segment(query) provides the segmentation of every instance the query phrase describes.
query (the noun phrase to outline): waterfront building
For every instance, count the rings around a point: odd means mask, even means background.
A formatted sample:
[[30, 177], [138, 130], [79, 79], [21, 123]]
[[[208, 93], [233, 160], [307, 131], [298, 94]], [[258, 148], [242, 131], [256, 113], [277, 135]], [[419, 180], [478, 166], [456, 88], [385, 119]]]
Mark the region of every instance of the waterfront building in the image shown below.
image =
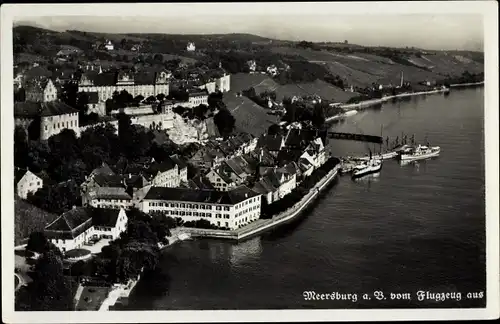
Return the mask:
[[69, 106], [65, 103], [56, 101], [44, 102], [27, 102], [16, 102], [14, 105], [14, 110], [15, 124], [25, 127], [27, 129], [32, 122], [40, 123], [40, 140], [46, 140], [50, 137], [59, 133], [64, 129], [72, 129], [78, 137], [80, 133], [79, 127], [78, 110]]
[[297, 186], [297, 177], [299, 174], [299, 169], [297, 164], [292, 162], [281, 168], [273, 167], [275, 168], [270, 168], [261, 176], [259, 181], [254, 185], [253, 190], [263, 195], [268, 204], [278, 201], [293, 191]]
[[17, 195], [22, 199], [26, 199], [29, 193], [34, 193], [43, 187], [43, 179], [39, 176], [29, 170], [25, 169], [16, 168], [14, 176], [15, 176], [15, 182]]
[[184, 188], [176, 188], [152, 187], [145, 196], [140, 205], [143, 212], [148, 213], [153, 211], [164, 212], [166, 216], [174, 218], [180, 217], [184, 222], [191, 221], [197, 221], [203, 219], [210, 222], [213, 225], [230, 229], [236, 229], [249, 223], [259, 219], [261, 210], [261, 195], [257, 193], [245, 186], [240, 186], [229, 191], [201, 190], [196, 190]]
[[102, 208], [117, 209], [121, 208], [125, 209], [129, 209], [133, 207], [133, 199], [132, 195], [127, 192], [126, 188], [122, 187], [99, 187], [92, 190], [87, 193], [87, 202], [86, 206], [91, 206], [97, 208]]
[[154, 96], [161, 94], [168, 96], [169, 92], [169, 79], [166, 71], [163, 70], [159, 72], [154, 72], [130, 73], [122, 71], [118, 72], [89, 72], [83, 73], [78, 83], [78, 92], [97, 92], [99, 96], [99, 101], [105, 101], [112, 98], [114, 92], [125, 90], [134, 97], [141, 95], [145, 97]]
[[46, 226], [44, 231], [46, 238], [64, 253], [73, 249], [82, 248], [92, 239], [103, 238], [111, 240], [117, 239], [121, 233], [126, 230], [128, 219], [124, 209], [114, 209], [76, 207], [64, 213], [50, 224]]

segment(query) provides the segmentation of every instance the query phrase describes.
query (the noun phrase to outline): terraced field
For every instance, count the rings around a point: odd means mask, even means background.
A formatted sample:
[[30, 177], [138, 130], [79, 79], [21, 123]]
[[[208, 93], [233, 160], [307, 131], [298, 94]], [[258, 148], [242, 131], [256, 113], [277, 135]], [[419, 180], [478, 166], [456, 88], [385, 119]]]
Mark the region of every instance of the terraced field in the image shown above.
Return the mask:
[[261, 107], [246, 97], [237, 97], [232, 93], [226, 93], [223, 100], [236, 120], [236, 127], [237, 131], [243, 131], [251, 134], [255, 136], [259, 136], [265, 132], [271, 124], [279, 122], [279, 118], [276, 116], [268, 114], [269, 110]]
[[[403, 72], [405, 80], [412, 82], [418, 82], [426, 80], [437, 80], [442, 79], [447, 75], [459, 75], [466, 71], [473, 73], [478, 73], [484, 71], [484, 65], [476, 61], [465, 53], [441, 52], [429, 53], [418, 57], [413, 55], [407, 57], [408, 62], [418, 66], [405, 65], [395, 62], [388, 58], [372, 54], [362, 53], [355, 53], [351, 54], [343, 53], [335, 53], [324, 51], [316, 51], [305, 49], [300, 49], [289, 47], [275, 47], [272, 52], [290, 55], [300, 55], [312, 63], [321, 64], [328, 68], [331, 72], [347, 80], [348, 83], [357, 86], [362, 87], [370, 85], [374, 82], [385, 84], [391, 83], [396, 84], [400, 82], [401, 72]], [[423, 69], [424, 68], [430, 69], [430, 71]]]

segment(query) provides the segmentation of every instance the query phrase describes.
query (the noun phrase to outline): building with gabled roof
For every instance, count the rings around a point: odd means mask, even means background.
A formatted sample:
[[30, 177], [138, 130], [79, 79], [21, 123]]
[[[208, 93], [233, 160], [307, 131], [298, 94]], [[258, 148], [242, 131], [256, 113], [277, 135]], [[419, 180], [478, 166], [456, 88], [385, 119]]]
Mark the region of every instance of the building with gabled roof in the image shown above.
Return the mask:
[[30, 80], [26, 82], [24, 87], [26, 96], [26, 101], [41, 102], [46, 102], [53, 101], [57, 99], [57, 89], [54, 84], [50, 78], [36, 78]]
[[279, 200], [293, 191], [297, 186], [297, 177], [299, 173], [298, 167], [296, 163], [292, 162], [281, 168], [273, 167], [275, 168], [269, 168], [261, 175], [259, 180], [252, 189], [258, 193], [262, 194], [268, 204], [270, 204]]
[[64, 213], [51, 223], [46, 226], [44, 232], [48, 240], [60, 249], [63, 253], [78, 248], [84, 248], [92, 239], [103, 238], [113, 240], [119, 237], [120, 234], [126, 230], [128, 219], [124, 209], [111, 209], [80, 207], [76, 207]]
[[62, 102], [57, 101], [43, 102], [35, 102], [28, 101], [24, 102], [18, 102], [14, 103], [14, 115], [16, 125], [21, 125], [27, 128], [33, 122], [40, 122], [40, 140], [46, 140], [50, 137], [59, 133], [65, 129], [72, 129], [78, 137], [80, 134], [78, 112], [78, 110]]
[[174, 218], [180, 217], [186, 222], [191, 221], [195, 221], [203, 219], [216, 226], [228, 229], [235, 229], [245, 225], [256, 220], [260, 217], [261, 207], [261, 195], [245, 186], [240, 186], [227, 191], [202, 190], [179, 188], [152, 187], [140, 203], [140, 208], [143, 212], [148, 213], [152, 211], [164, 212], [166, 216]]
[[27, 169], [22, 169], [16, 167], [14, 173], [15, 182], [17, 195], [21, 198], [26, 199], [29, 193], [33, 194], [43, 187], [44, 182], [41, 176], [34, 173]]

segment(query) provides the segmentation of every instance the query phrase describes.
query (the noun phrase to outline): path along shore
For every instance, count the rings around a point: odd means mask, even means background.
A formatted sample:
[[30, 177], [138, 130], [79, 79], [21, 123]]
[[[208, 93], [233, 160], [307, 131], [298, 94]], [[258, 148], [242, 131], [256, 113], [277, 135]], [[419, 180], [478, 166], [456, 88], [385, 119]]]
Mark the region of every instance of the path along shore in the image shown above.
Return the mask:
[[[345, 104], [338, 106], [346, 112], [353, 110], [365, 108], [386, 102], [390, 100], [399, 98], [415, 96], [432, 94], [448, 92], [450, 90], [446, 88], [447, 89], [439, 89], [427, 91], [416, 92], [402, 93], [397, 95], [382, 97], [384, 98], [373, 99], [362, 101], [358, 103], [350, 104]], [[459, 84], [454, 84], [450, 85], [450, 88], [467, 87], [472, 86], [483, 85], [484, 81], [479, 82]], [[345, 117], [342, 113], [341, 115], [337, 115], [327, 118], [326, 121], [327, 122], [343, 118]]]

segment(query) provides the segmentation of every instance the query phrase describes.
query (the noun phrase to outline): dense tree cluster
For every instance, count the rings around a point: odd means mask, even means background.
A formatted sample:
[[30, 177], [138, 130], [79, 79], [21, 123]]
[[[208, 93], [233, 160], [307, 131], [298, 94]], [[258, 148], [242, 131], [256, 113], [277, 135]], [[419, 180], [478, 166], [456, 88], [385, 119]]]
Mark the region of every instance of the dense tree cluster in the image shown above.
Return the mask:
[[69, 311], [74, 309], [74, 304], [73, 300], [76, 283], [69, 278], [64, 276], [62, 258], [61, 252], [56, 247], [49, 243], [42, 233], [33, 233], [30, 237], [28, 244], [28, 248], [42, 254], [35, 262], [34, 269], [29, 274], [33, 281], [26, 286], [21, 287], [16, 293], [15, 298], [15, 309], [18, 311]]
[[328, 114], [327, 112], [329, 108], [328, 104], [323, 102], [314, 104], [314, 105], [306, 103], [302, 101], [298, 101], [292, 102], [288, 97], [283, 100], [284, 109], [285, 107], [286, 112], [282, 119], [287, 122], [291, 123], [299, 121], [303, 122], [306, 121], [310, 121], [315, 127], [320, 128], [322, 127]]
[[115, 165], [120, 161], [126, 161], [125, 165], [132, 165], [137, 161], [145, 157], [154, 157], [160, 159], [175, 153], [182, 153], [174, 143], [159, 145], [153, 142], [154, 134], [150, 131], [138, 125], [131, 125], [130, 118], [123, 114], [118, 115], [120, 136], [116, 135], [114, 126], [109, 124], [96, 126], [85, 130], [78, 139], [73, 130], [65, 129], [60, 133], [49, 138], [46, 143], [28, 140], [26, 134], [22, 128], [16, 126], [14, 152], [15, 166], [22, 168], [29, 168], [32, 172], [41, 173], [50, 181], [44, 181], [44, 187], [37, 191], [34, 195], [30, 195], [29, 200], [37, 206], [51, 212], [58, 213], [69, 209], [74, 205], [79, 205], [80, 198], [78, 187], [89, 173], [104, 162], [110, 165]]

